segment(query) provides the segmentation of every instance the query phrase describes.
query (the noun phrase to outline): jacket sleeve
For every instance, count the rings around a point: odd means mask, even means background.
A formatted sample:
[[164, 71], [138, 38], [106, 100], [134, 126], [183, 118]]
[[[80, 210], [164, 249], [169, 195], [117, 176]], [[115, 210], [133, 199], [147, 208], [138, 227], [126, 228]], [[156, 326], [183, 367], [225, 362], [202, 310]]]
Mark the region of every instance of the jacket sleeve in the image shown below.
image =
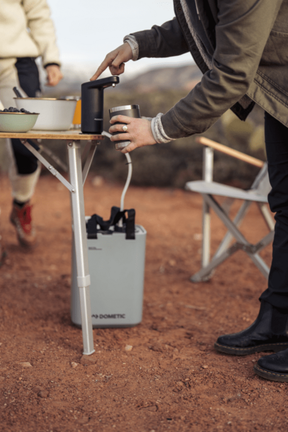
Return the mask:
[[162, 26], [154, 26], [149, 30], [140, 31], [132, 34], [136, 39], [139, 47], [139, 54], [138, 59], [145, 57], [168, 57], [181, 55], [189, 51], [188, 47], [182, 33], [177, 20], [175, 18], [170, 21], [165, 22]]
[[212, 68], [204, 74], [201, 81], [192, 91], [165, 114], [160, 118], [165, 132], [171, 138], [178, 138], [204, 132], [226, 111], [242, 98], [246, 93], [255, 76], [267, 41], [283, 0], [218, 0], [218, 6], [219, 10], [218, 19], [215, 30], [216, 38], [216, 46], [212, 62]]
[[31, 37], [34, 41], [38, 48], [42, 59], [42, 63], [44, 67], [48, 64], [56, 64], [60, 65], [59, 52], [56, 42], [56, 37], [54, 25], [50, 15], [50, 9], [46, 1], [47, 0], [23, 0], [23, 5], [27, 20], [27, 27], [29, 28]]

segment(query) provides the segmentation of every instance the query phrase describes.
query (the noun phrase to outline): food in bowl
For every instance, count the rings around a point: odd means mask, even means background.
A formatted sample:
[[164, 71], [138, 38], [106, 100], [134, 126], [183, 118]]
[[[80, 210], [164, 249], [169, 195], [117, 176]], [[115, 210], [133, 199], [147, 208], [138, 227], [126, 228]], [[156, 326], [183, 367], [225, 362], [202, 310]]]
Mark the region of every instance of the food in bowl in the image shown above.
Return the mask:
[[40, 114], [33, 128], [35, 130], [44, 130], [65, 131], [71, 128], [77, 101], [76, 99], [67, 99], [45, 98], [14, 98], [18, 109], [25, 109], [29, 111], [34, 111]]
[[29, 114], [39, 114], [34, 112], [32, 113], [31, 112], [24, 109], [25, 108], [20, 109], [20, 110], [14, 107], [10, 107], [8, 108], [4, 108], [2, 111], [0, 108], [0, 112], [20, 112]]
[[9, 109], [0, 110], [0, 132], [26, 132], [32, 129], [35, 124], [39, 114], [34, 112], [32, 113], [24, 109], [23, 110], [19, 110], [13, 107], [7, 108]]

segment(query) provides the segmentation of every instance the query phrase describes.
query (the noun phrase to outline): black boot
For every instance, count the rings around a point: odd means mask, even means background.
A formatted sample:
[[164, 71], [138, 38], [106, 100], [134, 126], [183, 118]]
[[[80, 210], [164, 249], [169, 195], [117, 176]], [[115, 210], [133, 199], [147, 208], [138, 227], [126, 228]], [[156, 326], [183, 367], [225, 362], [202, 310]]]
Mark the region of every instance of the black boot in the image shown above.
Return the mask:
[[220, 336], [214, 346], [217, 351], [228, 354], [235, 355], [245, 355], [263, 351], [272, 351], [277, 352], [288, 348], [288, 312], [274, 307], [266, 302], [262, 301], [259, 314], [255, 322], [248, 328], [238, 333]]
[[254, 367], [254, 371], [260, 376], [266, 379], [274, 381], [284, 382], [288, 382], [288, 349], [286, 349], [278, 353], [270, 355], [260, 358], [256, 365]]

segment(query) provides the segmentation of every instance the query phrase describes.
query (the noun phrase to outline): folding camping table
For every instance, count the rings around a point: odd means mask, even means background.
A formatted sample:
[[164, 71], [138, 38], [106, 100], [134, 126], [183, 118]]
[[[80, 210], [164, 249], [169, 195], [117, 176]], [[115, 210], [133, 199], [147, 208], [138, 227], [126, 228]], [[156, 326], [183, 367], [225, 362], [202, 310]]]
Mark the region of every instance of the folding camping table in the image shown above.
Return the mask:
[[[0, 132], [0, 138], [18, 138], [53, 175], [70, 191], [71, 197], [71, 209], [74, 234], [77, 274], [77, 280], [80, 296], [80, 303], [82, 327], [83, 345], [83, 354], [88, 355], [93, 354], [94, 350], [91, 314], [90, 295], [90, 278], [88, 266], [88, 254], [86, 232], [83, 187], [93, 159], [99, 141], [105, 138], [101, 135], [97, 135], [83, 134], [79, 131], [75, 130], [65, 131], [39, 131], [38, 130], [20, 133]], [[65, 140], [67, 143], [70, 181], [68, 181], [27, 141], [28, 139], [35, 140]], [[82, 152], [81, 146], [85, 140], [86, 144]]]

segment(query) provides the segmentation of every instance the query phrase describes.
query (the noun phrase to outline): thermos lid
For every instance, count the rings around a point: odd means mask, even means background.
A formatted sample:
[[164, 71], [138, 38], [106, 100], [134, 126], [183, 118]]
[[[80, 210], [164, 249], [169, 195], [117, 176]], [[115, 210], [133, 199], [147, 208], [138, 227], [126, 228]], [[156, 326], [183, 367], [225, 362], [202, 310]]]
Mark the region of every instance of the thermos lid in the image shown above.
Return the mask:
[[139, 105], [124, 105], [126, 106], [121, 106], [110, 108], [109, 111], [110, 113], [118, 111], [134, 109], [139, 109]]

